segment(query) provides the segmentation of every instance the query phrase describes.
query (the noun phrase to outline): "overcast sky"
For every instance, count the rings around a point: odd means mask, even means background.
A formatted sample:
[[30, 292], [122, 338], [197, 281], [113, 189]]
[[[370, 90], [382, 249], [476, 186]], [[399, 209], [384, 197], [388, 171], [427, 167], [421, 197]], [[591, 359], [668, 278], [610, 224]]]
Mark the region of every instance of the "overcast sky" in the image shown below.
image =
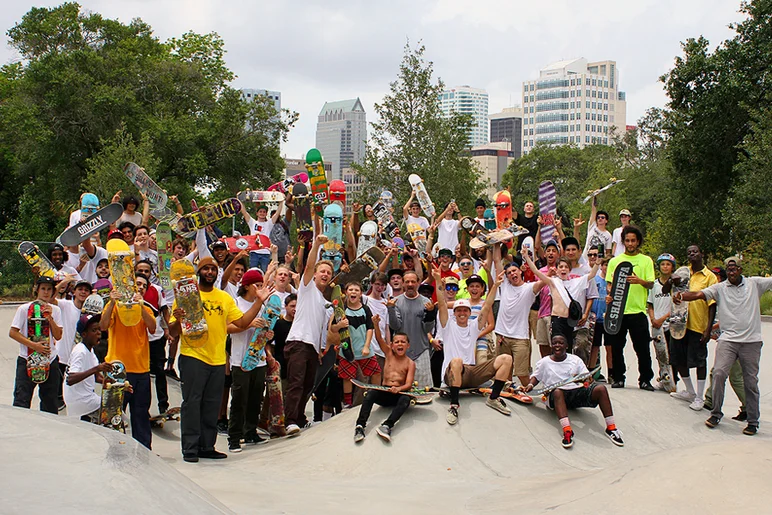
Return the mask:
[[[287, 157], [300, 157], [315, 144], [316, 118], [324, 102], [359, 97], [371, 122], [374, 118], [373, 104], [380, 101], [397, 74], [405, 42], [423, 40], [428, 59], [434, 61], [435, 73], [449, 86], [466, 84], [488, 90], [491, 114], [519, 101], [522, 81], [537, 78], [539, 69], [557, 60], [584, 56], [589, 60], [616, 60], [620, 73], [620, 89], [627, 92], [627, 124], [632, 124], [651, 106], [663, 107], [667, 99], [657, 78], [672, 67], [674, 57], [680, 54], [680, 41], [703, 34], [714, 47], [733, 33], [726, 25], [739, 19], [739, 0], [598, 0], [589, 3], [570, 0], [513, 1], [409, 0], [299, 2], [295, 1], [133, 0], [83, 0], [82, 7], [126, 23], [137, 16], [150, 24], [161, 41], [191, 30], [201, 33], [215, 31], [225, 39], [227, 64], [236, 74], [235, 88], [262, 88], [281, 91], [283, 107], [299, 112], [300, 118], [281, 151]], [[61, 3], [2, 0], [0, 26], [5, 33], [33, 6], [52, 6]], [[7, 44], [0, 46], [0, 61], [8, 62], [19, 58]]]

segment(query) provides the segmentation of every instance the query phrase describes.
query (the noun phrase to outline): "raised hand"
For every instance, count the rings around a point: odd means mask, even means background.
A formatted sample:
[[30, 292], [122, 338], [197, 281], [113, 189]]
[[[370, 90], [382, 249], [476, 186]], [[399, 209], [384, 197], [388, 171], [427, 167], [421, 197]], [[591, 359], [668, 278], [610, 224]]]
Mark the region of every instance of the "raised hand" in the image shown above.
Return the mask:
[[586, 222], [583, 218], [582, 214], [580, 213], [578, 217], [573, 219], [573, 225], [575, 228], [580, 227]]

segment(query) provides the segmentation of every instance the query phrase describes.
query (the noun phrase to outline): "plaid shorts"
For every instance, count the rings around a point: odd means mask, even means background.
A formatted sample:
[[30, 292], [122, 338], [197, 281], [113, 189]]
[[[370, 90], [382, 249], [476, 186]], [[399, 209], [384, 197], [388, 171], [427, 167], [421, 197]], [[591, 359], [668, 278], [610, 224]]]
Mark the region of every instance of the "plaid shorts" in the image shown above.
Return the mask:
[[381, 372], [381, 368], [378, 363], [375, 357], [370, 357], [352, 362], [340, 357], [339, 356], [338, 369], [338, 377], [344, 379], [357, 379], [357, 369], [362, 371], [363, 376], [370, 377]]

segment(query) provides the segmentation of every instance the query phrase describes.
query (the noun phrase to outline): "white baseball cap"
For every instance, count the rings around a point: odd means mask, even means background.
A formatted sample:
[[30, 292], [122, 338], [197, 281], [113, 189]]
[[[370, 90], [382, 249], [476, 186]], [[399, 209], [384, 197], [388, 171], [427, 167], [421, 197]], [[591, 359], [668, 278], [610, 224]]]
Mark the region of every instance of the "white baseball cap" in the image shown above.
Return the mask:
[[471, 305], [468, 299], [464, 298], [463, 299], [459, 299], [455, 301], [454, 300], [454, 305], [453, 309], [454, 311], [459, 308], [463, 307], [467, 308], [471, 310]]

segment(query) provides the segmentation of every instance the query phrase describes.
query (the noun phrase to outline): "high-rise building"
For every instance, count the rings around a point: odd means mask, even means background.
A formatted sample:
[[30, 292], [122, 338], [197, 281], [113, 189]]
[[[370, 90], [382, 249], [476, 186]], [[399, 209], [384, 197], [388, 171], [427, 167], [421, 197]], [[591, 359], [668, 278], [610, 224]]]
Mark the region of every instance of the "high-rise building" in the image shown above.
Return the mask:
[[[306, 165], [305, 159], [292, 159], [284, 157], [285, 166], [284, 173], [285, 178], [291, 177], [300, 173], [307, 173]], [[333, 162], [325, 158], [324, 165], [325, 173], [329, 176], [332, 172]]]
[[469, 135], [469, 147], [483, 145], [488, 142], [488, 93], [483, 89], [473, 88], [467, 85], [465, 85], [444, 90], [440, 95], [440, 108], [444, 117], [449, 117], [452, 112], [456, 112], [472, 115], [474, 124]]
[[471, 158], [482, 180], [489, 183], [485, 192], [491, 199], [500, 188], [503, 176], [509, 165], [515, 158], [514, 152], [510, 148], [512, 143], [503, 141], [474, 147], [471, 150]]
[[252, 101], [259, 96], [265, 96], [272, 100], [277, 112], [281, 113], [281, 93], [277, 91], [274, 91], [262, 89], [241, 89], [242, 96], [248, 100]]
[[584, 57], [554, 63], [541, 70], [538, 80], [523, 82], [523, 114], [522, 137], [523, 154], [539, 143], [556, 145], [573, 143], [580, 147], [592, 144], [609, 144], [613, 135], [623, 134], [626, 128], [626, 97], [624, 92], [619, 90], [619, 71], [615, 61], [588, 62]]
[[325, 103], [318, 117], [316, 136], [316, 146], [322, 154], [323, 159], [333, 161], [332, 174], [327, 180], [342, 179], [341, 169], [350, 167], [354, 163], [360, 164], [364, 161], [367, 136], [367, 130], [366, 113], [360, 101], [358, 98]]
[[522, 156], [522, 141], [521, 136], [522, 132], [523, 110], [520, 106], [503, 108], [502, 112], [489, 115], [490, 125], [490, 143], [506, 142], [510, 144], [509, 150], [513, 152], [514, 158], [517, 159]]

